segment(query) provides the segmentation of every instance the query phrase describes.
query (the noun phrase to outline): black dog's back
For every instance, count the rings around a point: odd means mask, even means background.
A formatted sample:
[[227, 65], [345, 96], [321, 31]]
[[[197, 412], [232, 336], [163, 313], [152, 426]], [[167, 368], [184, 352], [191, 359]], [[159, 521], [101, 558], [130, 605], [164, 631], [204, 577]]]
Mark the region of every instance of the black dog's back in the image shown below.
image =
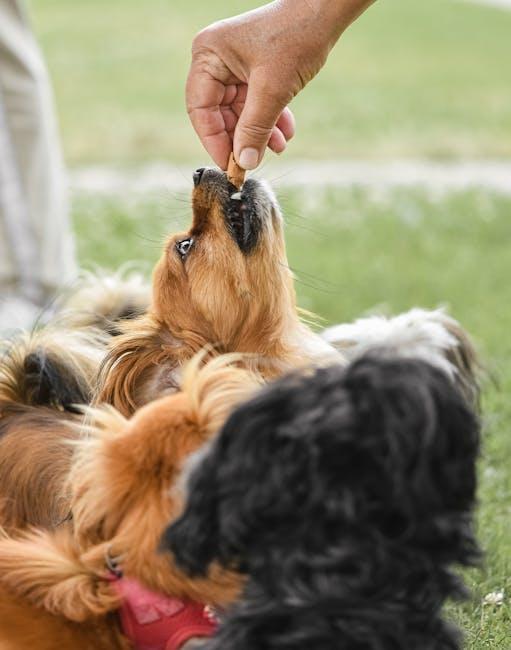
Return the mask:
[[421, 361], [373, 355], [359, 360], [345, 370], [334, 366], [309, 375], [284, 378], [235, 411], [199, 467], [192, 473], [188, 505], [181, 519], [167, 530], [166, 543], [186, 571], [204, 574], [213, 559], [249, 574], [243, 601], [233, 607], [216, 638], [208, 644], [208, 650], [258, 649], [440, 650], [458, 648], [457, 633], [441, 619], [440, 611], [445, 599], [463, 594], [462, 584], [449, 568], [454, 564], [469, 565], [479, 557], [471, 528], [476, 483], [475, 466], [479, 443], [478, 421], [460, 394], [442, 372]]

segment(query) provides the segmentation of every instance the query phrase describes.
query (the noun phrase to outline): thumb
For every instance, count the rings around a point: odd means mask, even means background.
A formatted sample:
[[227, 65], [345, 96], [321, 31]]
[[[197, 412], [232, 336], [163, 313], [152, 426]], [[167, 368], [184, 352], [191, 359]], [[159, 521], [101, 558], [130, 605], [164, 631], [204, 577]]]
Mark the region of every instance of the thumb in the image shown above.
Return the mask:
[[258, 166], [262, 159], [273, 129], [283, 110], [288, 102], [285, 96], [281, 91], [277, 91], [268, 84], [268, 71], [260, 70], [250, 75], [245, 103], [235, 129], [233, 144], [234, 157], [242, 168], [248, 170], [254, 169]]

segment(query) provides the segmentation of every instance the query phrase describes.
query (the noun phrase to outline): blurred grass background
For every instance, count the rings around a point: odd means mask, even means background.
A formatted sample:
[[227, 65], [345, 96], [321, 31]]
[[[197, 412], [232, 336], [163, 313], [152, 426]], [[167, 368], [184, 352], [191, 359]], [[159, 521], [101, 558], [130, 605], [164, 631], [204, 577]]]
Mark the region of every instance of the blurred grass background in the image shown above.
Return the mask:
[[[272, 178], [285, 212], [290, 265], [296, 272], [300, 304], [322, 316], [326, 323], [350, 320], [378, 308], [393, 314], [416, 305], [431, 308], [444, 303], [475, 337], [494, 383], [488, 381], [484, 394], [485, 441], [480, 473], [479, 532], [486, 554], [485, 568], [467, 573], [473, 597], [467, 604], [450, 606], [449, 613], [463, 625], [469, 650], [511, 649], [511, 482], [511, 400], [511, 311], [509, 307], [509, 279], [511, 275], [511, 198], [479, 189], [437, 196], [419, 188], [371, 192], [359, 188], [312, 190], [303, 187], [279, 192], [278, 180]], [[373, 158], [384, 162], [392, 158], [475, 159], [511, 157], [511, 13], [453, 0], [380, 0], [345, 34], [320, 76], [293, 102], [299, 129], [286, 158]], [[94, 163], [112, 163], [130, 166], [158, 159], [196, 167], [207, 160], [187, 121], [183, 93], [192, 36], [209, 22], [254, 7], [257, 2], [217, 0], [31, 0], [30, 8], [54, 81], [67, 161], [71, 166]], [[190, 214], [187, 194], [169, 192], [145, 197], [75, 196], [72, 204], [81, 264], [114, 268], [131, 259], [143, 264], [148, 272], [159, 254], [166, 232], [186, 229]], [[501, 606], [483, 605], [484, 595], [503, 589], [505, 601]]]
[[[511, 155], [511, 13], [453, 0], [380, 0], [346, 32], [318, 78], [293, 102], [300, 134], [289, 148], [289, 155], [313, 158], [412, 156], [452, 158], [465, 157], [503, 157]], [[71, 164], [104, 161], [129, 163], [158, 158], [181, 162], [202, 161], [204, 156], [185, 115], [183, 92], [193, 35], [210, 22], [257, 6], [257, 0], [71, 0], [31, 0], [33, 19], [51, 70], [57, 94], [67, 159]]]

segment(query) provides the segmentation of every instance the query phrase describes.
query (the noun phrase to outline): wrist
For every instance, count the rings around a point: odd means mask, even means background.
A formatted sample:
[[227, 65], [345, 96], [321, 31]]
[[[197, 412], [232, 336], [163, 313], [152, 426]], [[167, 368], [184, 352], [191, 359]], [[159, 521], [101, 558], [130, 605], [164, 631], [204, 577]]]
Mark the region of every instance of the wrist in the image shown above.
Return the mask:
[[330, 48], [333, 47], [341, 35], [375, 0], [281, 0], [280, 4], [287, 5], [295, 14], [299, 6], [311, 15], [313, 20], [318, 21], [318, 26], [324, 33], [328, 34]]

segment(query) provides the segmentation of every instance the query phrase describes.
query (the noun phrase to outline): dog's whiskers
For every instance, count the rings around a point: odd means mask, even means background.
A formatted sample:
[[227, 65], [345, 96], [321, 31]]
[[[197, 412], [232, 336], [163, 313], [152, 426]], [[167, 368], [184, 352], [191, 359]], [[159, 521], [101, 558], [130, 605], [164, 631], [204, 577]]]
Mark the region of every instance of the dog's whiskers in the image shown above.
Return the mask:
[[[282, 267], [286, 268], [292, 272], [297, 282], [321, 292], [328, 293], [333, 295], [341, 293], [343, 291], [343, 287], [332, 282], [301, 270], [295, 268], [282, 262], [278, 262]], [[299, 277], [304, 276], [310, 280], [319, 283], [320, 285], [324, 285], [323, 287], [308, 283]]]

